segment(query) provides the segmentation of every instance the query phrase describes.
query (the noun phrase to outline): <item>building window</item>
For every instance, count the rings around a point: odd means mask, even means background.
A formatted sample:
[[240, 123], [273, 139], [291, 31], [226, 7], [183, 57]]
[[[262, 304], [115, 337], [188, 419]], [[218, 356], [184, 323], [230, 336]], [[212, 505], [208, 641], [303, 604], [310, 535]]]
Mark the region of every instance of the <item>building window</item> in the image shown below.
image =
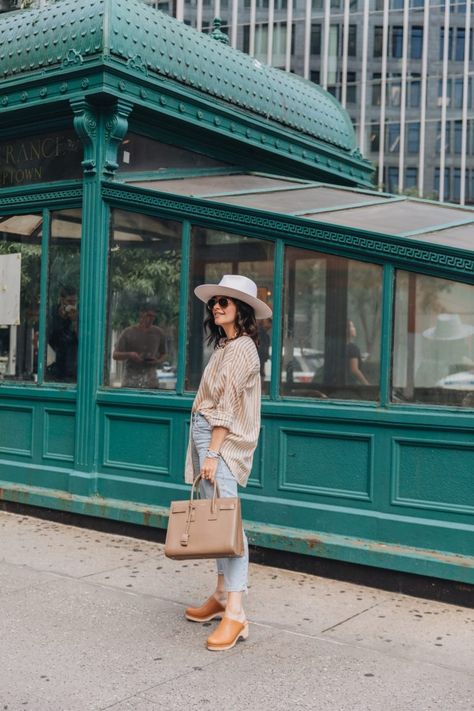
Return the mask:
[[400, 123], [389, 123], [388, 126], [387, 138], [388, 144], [388, 151], [391, 153], [398, 153], [400, 144]]
[[380, 123], [371, 123], [370, 132], [370, 148], [371, 152], [379, 152], [380, 148]]
[[409, 190], [417, 187], [418, 181], [418, 168], [416, 167], [410, 166], [405, 169], [405, 189]]
[[321, 53], [321, 24], [312, 24], [311, 27], [310, 54], [319, 56]]
[[400, 73], [391, 73], [389, 79], [389, 83], [388, 102], [389, 106], [394, 107], [399, 107], [401, 102], [401, 77]]
[[0, 219], [0, 276], [2, 287], [2, 296], [0, 303], [0, 378], [7, 380], [36, 380], [38, 375], [38, 352], [41, 260], [42, 225], [43, 221], [41, 214], [4, 215]]
[[420, 108], [421, 92], [421, 82], [418, 75], [412, 74], [412, 75], [409, 81], [408, 90], [408, 103], [409, 107], [414, 108]]
[[[272, 55], [272, 65], [284, 69], [286, 58], [287, 23], [283, 22], [275, 22], [273, 32]], [[254, 55], [257, 60], [266, 63], [268, 59], [268, 23], [260, 23], [255, 26], [255, 51]], [[245, 24], [243, 35], [243, 51], [247, 53], [250, 51], [250, 27]], [[294, 54], [295, 27], [293, 23], [291, 29], [292, 34], [291, 39], [291, 53]]]
[[423, 26], [411, 26], [410, 49], [410, 57], [413, 59], [419, 59], [422, 57], [423, 39]]
[[[186, 372], [186, 390], [193, 390], [197, 388], [204, 367], [213, 351], [203, 341], [203, 322], [206, 316], [206, 306], [194, 296], [194, 289], [197, 285], [205, 283], [218, 283], [224, 274], [244, 274], [255, 281], [259, 290], [257, 295], [271, 306], [273, 291], [274, 244], [271, 242], [201, 227], [193, 226], [191, 237], [191, 262], [188, 341]], [[270, 347], [271, 321], [257, 323], [262, 330], [261, 337], [260, 356], [263, 392], [268, 392], [271, 374]]]
[[49, 244], [47, 338], [45, 381], [75, 383], [77, 378], [77, 359], [80, 329], [80, 303], [79, 299], [81, 232], [81, 210], [64, 210], [52, 214]]
[[419, 121], [414, 123], [409, 123], [407, 126], [407, 152], [411, 154], [419, 153], [420, 135], [420, 125]]
[[398, 192], [399, 174], [399, 168], [396, 166], [389, 166], [386, 170], [386, 177], [387, 175], [386, 184], [386, 188], [388, 192], [393, 193]]
[[392, 58], [401, 58], [403, 54], [403, 26], [393, 26], [392, 29]]
[[356, 56], [357, 52], [357, 25], [349, 25], [348, 42], [348, 56]]
[[[454, 154], [461, 154], [462, 146], [462, 120], [454, 120]], [[469, 147], [467, 147], [467, 153], [469, 153]], [[469, 133], [467, 133], [467, 137], [469, 137]]]
[[283, 336], [283, 346], [280, 378], [282, 395], [319, 398], [378, 400], [379, 393], [381, 289], [382, 269], [378, 266], [334, 256], [319, 254], [310, 250], [288, 247], [285, 253]]
[[357, 103], [357, 79], [356, 72], [347, 72], [347, 85], [346, 96], [348, 104], [353, 104]]
[[453, 173], [453, 195], [452, 197], [454, 201], [458, 202], [460, 201], [461, 185], [461, 172], [460, 168], [454, 168]]
[[319, 85], [320, 83], [320, 71], [318, 70], [311, 70], [310, 73], [310, 80], [315, 83]]
[[381, 57], [383, 49], [383, 26], [374, 26], [374, 40], [373, 57]]
[[109, 264], [109, 285], [106, 384], [111, 386], [144, 389], [174, 389], [176, 384], [176, 374], [179, 305], [179, 286], [181, 270], [181, 224], [142, 214], [115, 209], [112, 213]]
[[394, 333], [392, 375], [392, 401], [396, 403], [420, 403], [474, 407], [473, 387], [474, 383], [474, 374], [467, 364], [471, 363], [474, 352], [474, 286], [399, 270], [396, 274]]
[[372, 73], [372, 106], [380, 106], [381, 102], [381, 73]]
[[[465, 27], [449, 27], [448, 52], [448, 60], [455, 61], [464, 61], [465, 45]], [[445, 29], [444, 26], [440, 28], [439, 58], [442, 61], [444, 53], [444, 47]], [[473, 33], [471, 28], [470, 33], [469, 60], [472, 61], [473, 55]]]

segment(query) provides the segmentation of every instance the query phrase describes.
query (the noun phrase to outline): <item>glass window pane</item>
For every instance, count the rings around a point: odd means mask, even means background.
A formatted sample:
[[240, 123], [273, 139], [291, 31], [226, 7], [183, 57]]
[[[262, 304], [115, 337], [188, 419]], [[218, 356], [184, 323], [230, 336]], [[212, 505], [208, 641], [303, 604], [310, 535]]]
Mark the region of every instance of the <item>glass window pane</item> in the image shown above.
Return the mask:
[[[274, 243], [262, 240], [210, 229], [194, 226], [192, 230], [191, 272], [189, 315], [188, 352], [187, 356], [186, 387], [189, 390], [197, 389], [203, 369], [212, 352], [204, 343], [203, 323], [206, 316], [206, 306], [194, 296], [194, 287], [204, 283], [218, 283], [224, 274], [240, 274], [248, 277], [256, 282], [258, 289], [258, 297], [271, 306], [273, 297], [273, 279]], [[271, 320], [258, 321], [260, 346], [259, 351], [262, 380], [262, 392], [268, 392], [271, 373], [270, 353], [271, 329]]]
[[203, 154], [160, 142], [138, 134], [128, 133], [120, 146], [118, 159], [119, 165], [118, 172], [163, 171], [172, 169], [209, 168], [226, 166], [228, 164], [213, 159]]
[[81, 244], [81, 210], [75, 209], [52, 213], [49, 247], [47, 337], [47, 347], [45, 377], [45, 381], [67, 382], [71, 383], [76, 382], [79, 321], [80, 248]]
[[181, 263], [181, 223], [116, 209], [112, 213], [109, 265], [109, 288], [106, 384], [116, 387], [143, 388], [174, 390], [176, 386], [176, 373], [178, 338], [179, 298]]
[[81, 162], [83, 154], [81, 142], [74, 129], [57, 131], [36, 136], [30, 136], [7, 140], [0, 140], [0, 184], [4, 187], [18, 186], [41, 182], [82, 178]]
[[428, 276], [398, 271], [396, 277], [396, 285], [392, 385], [392, 401], [397, 402], [407, 402], [474, 407], [474, 286]]
[[323, 398], [377, 400], [379, 396], [381, 288], [382, 271], [381, 267], [339, 257], [320, 254], [309, 250], [288, 247], [285, 254], [285, 277], [281, 390], [283, 395]]
[[0, 379], [17, 380], [36, 380], [37, 375], [38, 345], [38, 328], [40, 289], [42, 216], [34, 213], [33, 214], [0, 217], [0, 283], [2, 290], [2, 298], [0, 302]]

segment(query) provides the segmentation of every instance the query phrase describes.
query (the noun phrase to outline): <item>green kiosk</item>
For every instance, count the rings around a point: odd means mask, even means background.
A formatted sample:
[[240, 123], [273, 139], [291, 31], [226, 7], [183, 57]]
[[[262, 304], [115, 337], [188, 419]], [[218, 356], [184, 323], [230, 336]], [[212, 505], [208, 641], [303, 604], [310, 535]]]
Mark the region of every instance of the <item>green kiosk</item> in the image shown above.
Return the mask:
[[[256, 280], [274, 318], [261, 324], [262, 431], [250, 481], [241, 498], [250, 540], [259, 546], [474, 583], [474, 210], [373, 191], [371, 165], [357, 150], [350, 118], [333, 97], [317, 86], [264, 65], [226, 45], [218, 26], [208, 37], [135, 0], [63, 0], [44, 9], [1, 15], [0, 29], [0, 499], [164, 528], [170, 500], [186, 496], [183, 468], [193, 394], [208, 353], [202, 341], [203, 305], [193, 297], [194, 285], [240, 271]], [[136, 325], [145, 318], [154, 325], [148, 365], [135, 368], [128, 354], [136, 349]]]

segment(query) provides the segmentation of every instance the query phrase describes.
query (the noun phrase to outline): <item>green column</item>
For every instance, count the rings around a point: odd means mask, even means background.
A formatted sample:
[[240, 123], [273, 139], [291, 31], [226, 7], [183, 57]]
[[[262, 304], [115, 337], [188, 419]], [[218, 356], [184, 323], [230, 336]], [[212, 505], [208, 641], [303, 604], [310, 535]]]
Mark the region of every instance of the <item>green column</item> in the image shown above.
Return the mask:
[[101, 183], [103, 179], [113, 179], [117, 166], [117, 150], [128, 128], [128, 116], [133, 106], [128, 102], [119, 100], [111, 107], [93, 106], [85, 98], [71, 101], [74, 117], [74, 127], [84, 145], [84, 159], [82, 163], [84, 174], [81, 257], [79, 347], [78, 356], [75, 456], [74, 469], [85, 474], [76, 476], [71, 483], [71, 493], [92, 494], [95, 489], [95, 477], [91, 477], [89, 473], [96, 471], [99, 452], [96, 393], [102, 382], [106, 320], [107, 270], [109, 229], [109, 210], [101, 195]]

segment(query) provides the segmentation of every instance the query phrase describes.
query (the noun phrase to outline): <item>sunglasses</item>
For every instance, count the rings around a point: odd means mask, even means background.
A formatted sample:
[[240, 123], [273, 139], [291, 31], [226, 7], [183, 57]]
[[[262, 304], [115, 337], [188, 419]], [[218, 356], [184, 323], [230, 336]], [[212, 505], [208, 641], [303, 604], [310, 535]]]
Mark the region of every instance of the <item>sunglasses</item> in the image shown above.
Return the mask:
[[218, 304], [221, 308], [226, 309], [231, 302], [232, 300], [226, 297], [218, 297], [220, 298], [212, 297], [207, 303], [207, 309], [211, 312], [216, 304]]

